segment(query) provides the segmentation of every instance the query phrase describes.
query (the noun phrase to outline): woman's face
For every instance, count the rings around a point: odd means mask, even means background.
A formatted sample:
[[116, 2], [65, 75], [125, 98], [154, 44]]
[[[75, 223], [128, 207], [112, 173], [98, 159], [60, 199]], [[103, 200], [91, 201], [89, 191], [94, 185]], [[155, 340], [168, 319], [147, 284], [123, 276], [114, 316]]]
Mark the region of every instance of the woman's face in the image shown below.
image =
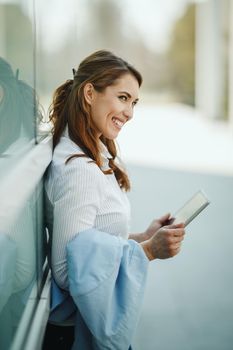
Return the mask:
[[136, 79], [133, 75], [129, 74], [125, 74], [116, 80], [115, 84], [107, 87], [103, 92], [98, 92], [94, 89], [92, 85], [92, 91], [89, 95], [90, 99], [89, 103], [91, 110], [91, 117], [99, 137], [102, 135], [109, 139], [115, 139], [125, 123], [133, 117], [133, 111], [134, 107], [138, 100], [139, 89], [139, 85]]

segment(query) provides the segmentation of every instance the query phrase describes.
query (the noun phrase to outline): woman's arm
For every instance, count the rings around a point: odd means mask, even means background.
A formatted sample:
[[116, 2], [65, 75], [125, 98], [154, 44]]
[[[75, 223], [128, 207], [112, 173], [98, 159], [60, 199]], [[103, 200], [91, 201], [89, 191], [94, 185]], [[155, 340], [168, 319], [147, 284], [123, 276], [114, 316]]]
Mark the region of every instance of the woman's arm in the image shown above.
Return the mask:
[[94, 227], [96, 216], [101, 204], [103, 195], [102, 194], [102, 174], [94, 163], [89, 163], [84, 159], [79, 158], [72, 161], [64, 167], [62, 174], [54, 179], [48, 190], [52, 187], [52, 194], [50, 195], [53, 205], [53, 219], [52, 256], [52, 264], [53, 274], [59, 286], [63, 288], [67, 288], [66, 252], [66, 244], [70, 241], [81, 231]]

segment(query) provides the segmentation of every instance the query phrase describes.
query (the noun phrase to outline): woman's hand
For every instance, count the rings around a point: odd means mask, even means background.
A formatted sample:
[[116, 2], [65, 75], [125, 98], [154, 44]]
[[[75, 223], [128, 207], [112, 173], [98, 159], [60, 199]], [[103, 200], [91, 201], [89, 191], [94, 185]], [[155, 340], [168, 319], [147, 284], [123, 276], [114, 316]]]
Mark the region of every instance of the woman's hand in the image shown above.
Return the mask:
[[158, 219], [153, 220], [147, 229], [143, 234], [144, 236], [144, 240], [147, 240], [151, 238], [162, 226], [170, 224], [171, 216], [169, 212]]
[[158, 219], [153, 220], [145, 232], [141, 233], [134, 234], [130, 234], [129, 239], [132, 239], [140, 243], [149, 239], [159, 230], [162, 226], [170, 224], [170, 222], [172, 219], [170, 215], [170, 213], [168, 213]]
[[177, 224], [175, 225], [174, 224], [170, 225], [161, 227], [158, 231], [147, 240], [141, 243], [143, 249], [149, 260], [160, 259], [164, 259], [172, 257], [179, 253], [181, 247], [181, 243], [184, 238], [185, 231], [184, 228], [184, 224]]

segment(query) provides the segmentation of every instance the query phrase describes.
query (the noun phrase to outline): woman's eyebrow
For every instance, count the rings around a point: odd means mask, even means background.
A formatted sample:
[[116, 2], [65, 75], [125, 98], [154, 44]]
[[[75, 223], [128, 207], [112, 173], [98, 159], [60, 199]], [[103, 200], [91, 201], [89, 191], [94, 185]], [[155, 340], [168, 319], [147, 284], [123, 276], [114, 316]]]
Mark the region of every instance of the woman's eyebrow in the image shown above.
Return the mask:
[[[126, 91], [119, 91], [119, 93], [122, 93], [126, 94], [128, 98], [132, 98], [132, 96], [130, 95], [131, 94]], [[140, 98], [136, 98], [135, 101], [138, 101], [139, 99]]]

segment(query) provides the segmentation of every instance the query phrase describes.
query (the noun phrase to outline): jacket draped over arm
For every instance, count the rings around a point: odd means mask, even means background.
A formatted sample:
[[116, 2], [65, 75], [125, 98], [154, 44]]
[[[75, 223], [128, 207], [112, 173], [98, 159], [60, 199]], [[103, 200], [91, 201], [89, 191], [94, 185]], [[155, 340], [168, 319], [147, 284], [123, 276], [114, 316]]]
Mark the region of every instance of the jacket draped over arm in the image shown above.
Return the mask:
[[142, 305], [148, 266], [148, 260], [139, 244], [132, 240], [126, 240], [95, 229], [88, 229], [78, 234], [72, 241], [67, 244], [67, 255], [69, 290], [71, 295], [78, 309], [76, 321], [77, 331], [75, 343], [72, 349], [81, 349], [85, 350], [94, 349], [106, 349], [125, 350], [129, 349], [135, 329], [139, 319]]

